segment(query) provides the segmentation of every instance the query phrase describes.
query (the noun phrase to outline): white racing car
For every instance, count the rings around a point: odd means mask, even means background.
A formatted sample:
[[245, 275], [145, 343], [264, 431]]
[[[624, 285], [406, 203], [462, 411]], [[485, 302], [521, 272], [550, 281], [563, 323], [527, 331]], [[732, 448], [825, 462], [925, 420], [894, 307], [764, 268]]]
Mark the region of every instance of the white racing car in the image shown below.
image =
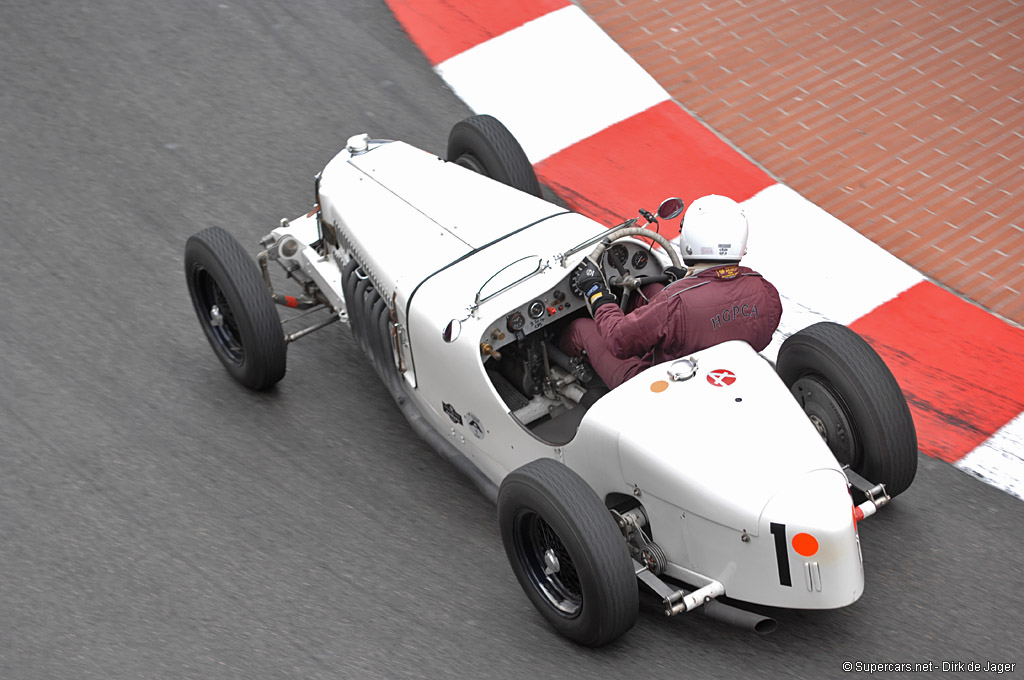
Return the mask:
[[[709, 616], [764, 633], [775, 628], [775, 621], [718, 599], [788, 608], [821, 609], [848, 606], [860, 597], [865, 583], [856, 522], [910, 486], [917, 467], [916, 434], [904, 396], [882, 360], [860, 337], [842, 325], [818, 323], [785, 339], [775, 365], [741, 341], [729, 342], [650, 368], [609, 392], [587, 363], [559, 352], [557, 337], [571, 319], [588, 314], [572, 275], [587, 254], [601, 265], [623, 300], [647, 281], [663, 280], [667, 264], [681, 265], [675, 246], [633, 218], [612, 229], [544, 200], [531, 165], [514, 137], [494, 117], [474, 115], [452, 127], [445, 160], [401, 142], [354, 136], [316, 179], [316, 204], [307, 214], [281, 224], [264, 238], [256, 264], [229, 233], [215, 226], [191, 236], [185, 248], [185, 276], [200, 324], [226, 370], [248, 389], [268, 389], [285, 374], [287, 344], [334, 321], [344, 320], [414, 429], [496, 502], [502, 540], [514, 573], [536, 608], [558, 632], [583, 645], [604, 645], [630, 629], [638, 616], [638, 582], [661, 598], [668, 615], [701, 609]], [[324, 319], [286, 336], [274, 305], [323, 311]], [[300, 289], [290, 296], [274, 291], [268, 262], [276, 261]], [[684, 206], [669, 198], [647, 222], [674, 218]]]

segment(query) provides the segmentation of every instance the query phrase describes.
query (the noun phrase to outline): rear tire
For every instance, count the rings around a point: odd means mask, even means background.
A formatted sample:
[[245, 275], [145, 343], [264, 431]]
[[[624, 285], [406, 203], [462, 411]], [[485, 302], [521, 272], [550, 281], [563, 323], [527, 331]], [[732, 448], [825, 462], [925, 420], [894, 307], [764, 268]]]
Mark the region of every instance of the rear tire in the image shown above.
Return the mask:
[[220, 227], [211, 227], [189, 237], [185, 249], [185, 271], [189, 292], [201, 326], [215, 353], [229, 373], [241, 384], [253, 390], [267, 389], [282, 379], [286, 370], [286, 345], [280, 320], [269, 292], [256, 265], [236, 239]]
[[469, 117], [455, 124], [450, 132], [447, 148], [447, 157], [450, 161], [541, 199], [541, 190], [534, 170], [520, 144], [508, 129], [498, 120], [492, 116], [484, 114]]
[[509, 474], [501, 484], [498, 497], [498, 517], [503, 543], [511, 566], [524, 591], [537, 609], [557, 632], [582, 645], [597, 647], [611, 642], [632, 628], [638, 616], [639, 598], [635, 573], [626, 543], [609, 511], [590, 487], [574, 472], [555, 460], [544, 458], [528, 463]]
[[895, 497], [910, 486], [916, 474], [918, 459], [917, 437], [911, 413], [899, 385], [879, 355], [855, 332], [840, 324], [821, 322], [795, 333], [784, 342], [778, 354], [777, 372], [818, 429], [841, 465], [846, 465], [871, 482], [884, 484], [890, 496]]

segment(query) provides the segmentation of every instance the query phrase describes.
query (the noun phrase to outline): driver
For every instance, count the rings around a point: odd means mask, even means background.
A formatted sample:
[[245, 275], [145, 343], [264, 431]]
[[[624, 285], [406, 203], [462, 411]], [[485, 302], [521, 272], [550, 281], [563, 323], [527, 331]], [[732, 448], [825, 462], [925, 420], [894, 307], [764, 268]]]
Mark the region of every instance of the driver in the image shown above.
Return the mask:
[[[574, 319], [560, 340], [561, 350], [578, 357], [584, 350], [594, 369], [609, 388], [613, 388], [654, 364], [681, 357], [729, 340], [745, 340], [758, 352], [767, 347], [780, 321], [783, 306], [776, 288], [758, 273], [738, 263], [746, 251], [748, 224], [742, 208], [732, 199], [717, 195], [708, 195], [695, 200], [685, 212], [680, 240], [689, 275], [678, 278], [662, 289], [659, 284], [649, 284], [644, 291], [649, 300], [626, 314], [621, 310], [609, 288], [601, 268], [588, 257], [579, 265], [577, 283], [593, 318]], [[671, 275], [685, 273], [671, 266], [665, 271]]]

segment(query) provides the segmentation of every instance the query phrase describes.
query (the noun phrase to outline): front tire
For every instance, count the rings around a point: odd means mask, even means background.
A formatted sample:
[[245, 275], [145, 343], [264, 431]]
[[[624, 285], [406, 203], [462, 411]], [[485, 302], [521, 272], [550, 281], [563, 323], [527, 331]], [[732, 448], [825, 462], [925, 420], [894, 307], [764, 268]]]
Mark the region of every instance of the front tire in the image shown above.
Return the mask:
[[911, 413], [899, 385], [879, 355], [855, 332], [840, 324], [822, 322], [806, 328], [788, 337], [780, 349], [777, 364], [778, 373], [817, 428], [841, 465], [846, 465], [871, 482], [884, 484], [890, 496], [895, 497], [910, 486], [916, 474], [918, 459], [917, 437]]
[[450, 132], [447, 148], [447, 160], [537, 197], [542, 198], [540, 187], [534, 170], [520, 144], [508, 129], [498, 120], [492, 116], [484, 114], [471, 116], [455, 124]]
[[498, 519], [505, 551], [516, 576], [531, 602], [557, 632], [582, 645], [596, 647], [611, 642], [632, 628], [638, 616], [639, 596], [633, 565], [624, 539], [610, 513], [592, 489], [574, 472], [559, 462], [545, 458], [528, 463], [509, 474], [501, 484], [498, 497]]
[[229, 373], [241, 384], [252, 390], [268, 389], [282, 379], [286, 370], [286, 345], [280, 320], [271, 297], [256, 265], [236, 239], [220, 227], [212, 227], [199, 232], [188, 239], [185, 249], [185, 271], [189, 292], [201, 326], [215, 353]]

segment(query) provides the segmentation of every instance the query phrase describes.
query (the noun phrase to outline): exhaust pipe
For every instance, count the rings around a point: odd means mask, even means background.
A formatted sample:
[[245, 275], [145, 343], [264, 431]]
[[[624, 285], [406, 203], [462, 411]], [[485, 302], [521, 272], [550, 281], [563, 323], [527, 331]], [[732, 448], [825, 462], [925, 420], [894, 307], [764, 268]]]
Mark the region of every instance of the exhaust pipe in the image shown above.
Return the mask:
[[716, 600], [710, 600], [703, 605], [702, 609], [705, 615], [721, 622], [763, 635], [769, 634], [775, 631], [779, 625], [774, 619], [729, 605]]

